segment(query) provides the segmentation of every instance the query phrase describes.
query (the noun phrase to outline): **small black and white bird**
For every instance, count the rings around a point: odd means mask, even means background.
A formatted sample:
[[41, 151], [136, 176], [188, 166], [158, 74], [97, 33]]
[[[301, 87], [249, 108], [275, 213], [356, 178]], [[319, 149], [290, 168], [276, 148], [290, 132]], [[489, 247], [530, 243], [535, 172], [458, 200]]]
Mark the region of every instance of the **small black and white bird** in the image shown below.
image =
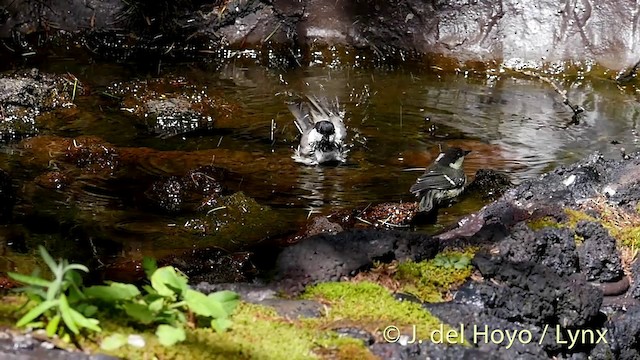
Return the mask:
[[457, 147], [452, 147], [439, 154], [434, 163], [427, 167], [423, 175], [419, 177], [414, 185], [410, 188], [410, 192], [419, 198], [418, 212], [430, 212], [436, 206], [461, 194], [467, 182], [467, 178], [463, 170], [462, 166], [465, 156], [470, 152]]
[[289, 109], [295, 118], [294, 122], [301, 135], [300, 143], [292, 157], [297, 162], [309, 165], [315, 165], [327, 163], [345, 163], [348, 150], [344, 143], [346, 136], [346, 129], [343, 119], [346, 112], [339, 107], [337, 99], [335, 103], [308, 95], [309, 103], [289, 104]]

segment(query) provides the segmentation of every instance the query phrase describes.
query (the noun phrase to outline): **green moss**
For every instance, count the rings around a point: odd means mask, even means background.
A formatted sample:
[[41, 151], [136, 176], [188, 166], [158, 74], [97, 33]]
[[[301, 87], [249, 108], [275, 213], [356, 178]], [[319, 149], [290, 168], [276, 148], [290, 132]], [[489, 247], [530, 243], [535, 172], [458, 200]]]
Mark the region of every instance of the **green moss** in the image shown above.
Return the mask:
[[636, 226], [634, 227], [608, 228], [612, 236], [621, 242], [624, 246], [633, 247], [637, 248], [640, 247], [640, 226]]
[[103, 324], [105, 330], [96, 341], [86, 341], [82, 345], [99, 352], [96, 343], [100, 344], [100, 339], [112, 333], [139, 334], [145, 339], [146, 344], [144, 348], [137, 348], [126, 346], [107, 354], [129, 359], [187, 359], [191, 360], [208, 359], [319, 359], [321, 354], [355, 354], [353, 359], [365, 359], [371, 355], [360, 340], [341, 338], [334, 332], [314, 326], [308, 326], [301, 322], [292, 321], [282, 318], [271, 308], [241, 302], [232, 318], [233, 324], [232, 329], [224, 333], [217, 333], [209, 328], [188, 329], [186, 341], [170, 347], [164, 347], [159, 344], [157, 339], [153, 334], [154, 328], [142, 332], [133, 328], [118, 326], [111, 322]]
[[[377, 284], [365, 281], [366, 282], [336, 282], [319, 284], [309, 288], [303, 293], [303, 298], [317, 300], [331, 305], [325, 317], [321, 319], [309, 319], [308, 322], [317, 322], [325, 324], [348, 323], [358, 324], [358, 326], [377, 333], [389, 326], [396, 326], [402, 333], [412, 338], [414, 329], [418, 339], [428, 339], [433, 330], [439, 329], [443, 326], [442, 322], [428, 312], [417, 303], [397, 301], [391, 294], [389, 290]], [[445, 331], [449, 329], [448, 325], [444, 327]]]
[[[94, 352], [99, 352], [127, 359], [173, 359], [198, 360], [247, 359], [300, 360], [329, 358], [346, 359], [375, 359], [360, 340], [340, 336], [322, 326], [320, 322], [294, 321], [282, 318], [272, 308], [241, 302], [232, 318], [233, 326], [228, 332], [218, 333], [209, 328], [187, 329], [187, 340], [167, 348], [160, 344], [154, 334], [155, 328], [138, 329], [123, 325], [111, 319], [102, 319], [103, 333], [93, 334], [87, 338], [78, 338], [81, 348]], [[99, 348], [102, 339], [114, 333], [128, 334], [139, 334], [145, 341], [145, 347], [139, 348], [128, 345], [113, 351], [107, 352]], [[4, 296], [0, 302], [0, 325], [13, 326], [22, 313], [18, 311], [26, 298]]]
[[444, 301], [443, 295], [449, 292], [451, 288], [462, 284], [471, 274], [473, 270], [471, 261], [477, 249], [473, 248], [469, 248], [464, 251], [444, 251], [431, 260], [420, 262], [409, 261], [399, 264], [395, 278], [404, 284], [403, 291], [412, 293], [424, 300], [428, 302], [439, 302]]
[[569, 208], [565, 208], [565, 213], [568, 217], [566, 225], [572, 229], [575, 229], [577, 223], [583, 220], [587, 221], [596, 222], [600, 222], [599, 220], [581, 211], [575, 210]]
[[17, 321], [22, 313], [19, 312], [23, 306], [27, 302], [27, 298], [24, 296], [20, 296], [8, 295], [2, 297], [0, 301], [0, 326], [13, 326]]
[[528, 221], [527, 224], [530, 229], [534, 231], [537, 231], [547, 227], [560, 228], [561, 226], [554, 217], [546, 216], [535, 220]]

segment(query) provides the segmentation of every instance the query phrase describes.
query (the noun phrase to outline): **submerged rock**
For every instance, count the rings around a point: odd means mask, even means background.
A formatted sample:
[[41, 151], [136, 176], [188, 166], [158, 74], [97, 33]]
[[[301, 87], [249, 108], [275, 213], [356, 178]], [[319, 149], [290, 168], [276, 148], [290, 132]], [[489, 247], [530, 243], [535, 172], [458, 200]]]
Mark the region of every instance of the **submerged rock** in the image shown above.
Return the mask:
[[214, 125], [228, 124], [233, 118], [234, 112], [238, 111], [240, 107], [231, 104], [218, 95], [214, 95], [206, 87], [194, 85], [181, 78], [142, 80], [129, 83], [120, 83], [112, 84], [107, 90], [110, 96], [120, 98], [120, 106], [122, 110], [133, 114], [142, 120], [143, 125], [153, 134], [164, 137], [189, 134], [198, 131], [207, 131], [212, 129]]
[[15, 140], [34, 135], [39, 132], [38, 120], [45, 114], [53, 110], [75, 107], [73, 103], [75, 97], [83, 94], [82, 84], [72, 75], [63, 76], [41, 73], [37, 68], [25, 71], [16, 71], [0, 75], [0, 142]]

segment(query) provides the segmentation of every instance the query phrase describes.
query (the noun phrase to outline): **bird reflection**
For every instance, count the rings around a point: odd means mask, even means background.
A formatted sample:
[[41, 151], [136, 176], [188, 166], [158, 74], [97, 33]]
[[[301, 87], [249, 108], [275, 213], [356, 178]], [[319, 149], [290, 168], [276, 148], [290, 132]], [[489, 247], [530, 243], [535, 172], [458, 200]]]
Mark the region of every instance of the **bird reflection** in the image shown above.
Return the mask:
[[301, 198], [308, 201], [308, 209], [312, 213], [316, 213], [321, 211], [328, 205], [333, 206], [337, 206], [345, 203], [344, 194], [345, 196], [345, 188], [344, 183], [348, 171], [348, 167], [326, 167], [316, 166], [314, 167], [303, 167], [299, 168], [297, 180], [298, 186], [304, 193]]

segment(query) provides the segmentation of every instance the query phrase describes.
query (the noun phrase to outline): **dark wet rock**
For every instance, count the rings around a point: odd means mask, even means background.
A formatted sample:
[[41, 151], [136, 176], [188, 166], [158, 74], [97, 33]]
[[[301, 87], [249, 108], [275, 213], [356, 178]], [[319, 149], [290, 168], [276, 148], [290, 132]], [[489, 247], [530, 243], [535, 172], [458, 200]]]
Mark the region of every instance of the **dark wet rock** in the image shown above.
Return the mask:
[[366, 206], [349, 210], [342, 210], [335, 212], [330, 215], [330, 220], [346, 229], [357, 228], [409, 228], [412, 221], [416, 215], [417, 209], [415, 202], [407, 202], [405, 203], [382, 203], [374, 205], [370, 204]]
[[597, 343], [590, 355], [590, 359], [598, 360], [613, 359], [623, 359], [628, 360], [640, 358], [640, 307], [636, 306], [625, 313], [609, 319], [605, 326], [606, 332], [604, 341], [600, 339], [596, 336]]
[[212, 129], [214, 124], [222, 126], [229, 123], [234, 112], [238, 110], [238, 106], [230, 104], [218, 95], [214, 95], [205, 87], [189, 84], [185, 79], [177, 78], [163, 79], [145, 80], [128, 83], [117, 83], [110, 86], [107, 91], [110, 95], [121, 99], [119, 106], [125, 111], [133, 114], [142, 120], [144, 126], [152, 133], [162, 137], [168, 137], [200, 131], [207, 131]]
[[205, 209], [210, 210], [218, 206], [217, 200], [224, 189], [221, 183], [229, 173], [222, 169], [207, 165], [191, 170], [185, 175], [181, 177], [174, 176], [159, 180], [154, 181], [149, 188], [144, 192], [145, 198], [151, 202], [152, 207], [170, 213], [187, 212], [191, 212]]
[[416, 343], [408, 345], [403, 345], [399, 343], [376, 343], [369, 347], [371, 352], [382, 359], [389, 360], [401, 360], [420, 359], [439, 360], [462, 359], [476, 359], [480, 360], [485, 359], [513, 359], [512, 357], [504, 358], [467, 346], [455, 344], [438, 344], [430, 342], [424, 342], [420, 344]]
[[511, 234], [504, 240], [499, 243], [498, 246], [501, 255], [507, 260], [513, 262], [518, 262], [529, 261], [539, 263], [548, 267], [555, 271], [558, 275], [567, 276], [572, 274], [578, 271], [578, 255], [576, 248], [574, 234], [570, 229], [564, 228], [544, 228], [536, 232], [532, 231], [525, 223], [519, 223], [511, 229]]
[[256, 270], [251, 261], [251, 253], [245, 252], [230, 253], [221, 249], [211, 248], [199, 248], [180, 255], [175, 255], [159, 260], [159, 266], [166, 266], [170, 265], [179, 269], [189, 277], [190, 282], [195, 283], [205, 282], [214, 283], [249, 282], [256, 276]]
[[11, 219], [13, 208], [15, 201], [15, 193], [13, 189], [12, 184], [11, 178], [4, 170], [0, 169], [0, 224], [7, 223]]
[[42, 73], [36, 69], [11, 72], [0, 75], [0, 142], [19, 139], [37, 134], [39, 130], [37, 120], [46, 113], [52, 110], [75, 107], [73, 103], [74, 96], [79, 96], [83, 94], [82, 84], [78, 82], [76, 78], [71, 75], [61, 76]]
[[578, 274], [567, 276], [560, 276], [546, 266], [531, 262], [524, 262], [513, 263], [497, 258], [490, 259], [482, 255], [477, 255], [472, 261], [485, 278], [497, 281], [500, 285], [490, 282], [485, 282], [484, 292], [484, 304], [491, 309], [490, 314], [507, 320], [524, 322], [540, 326], [547, 324], [559, 324], [563, 327], [579, 327], [590, 323], [597, 317], [602, 301], [602, 291], [588, 284], [584, 278]]
[[632, 284], [630, 289], [629, 290], [629, 295], [635, 299], [636, 299], [640, 300], [640, 262], [637, 257], [636, 259], [631, 266], [631, 275], [633, 283]]
[[618, 281], [624, 274], [621, 261], [616, 244], [616, 240], [610, 236], [608, 232], [602, 225], [595, 222], [580, 221], [576, 227], [576, 234], [583, 237], [584, 241], [582, 245], [579, 249], [581, 272], [585, 274], [588, 281], [596, 281], [604, 283]]
[[72, 183], [72, 179], [66, 172], [58, 171], [51, 171], [40, 175], [35, 178], [34, 181], [36, 184], [50, 190], [60, 190], [66, 187]]
[[572, 165], [560, 167], [534, 180], [526, 181], [520, 185], [507, 191], [500, 199], [486, 206], [479, 211], [460, 220], [456, 226], [435, 237], [439, 239], [456, 242], [494, 242], [502, 240], [508, 234], [512, 226], [522, 221], [535, 219], [541, 216], [551, 216], [559, 220], [565, 218], [564, 208], [578, 208], [586, 212], [590, 211], [587, 200], [604, 199], [611, 205], [625, 207], [630, 206], [634, 198], [624, 197], [630, 194], [640, 180], [640, 153], [629, 154], [629, 158], [620, 160], [605, 159], [602, 155], [596, 152], [585, 159]]
[[58, 348], [52, 343], [35, 338], [29, 334], [17, 334], [10, 331], [0, 331], [0, 358], [8, 360], [37, 360], [41, 359], [62, 360], [117, 360], [118, 358], [102, 354], [94, 354], [90, 355], [77, 351], [72, 352], [63, 350]]
[[400, 260], [419, 260], [431, 258], [440, 250], [439, 242], [426, 235], [410, 233], [399, 231], [367, 229], [362, 229], [345, 231], [337, 234], [321, 234], [307, 238], [296, 244], [284, 249], [278, 258], [276, 267], [277, 271], [276, 277], [280, 288], [287, 292], [296, 292], [302, 290], [305, 285], [326, 281], [339, 281], [343, 276], [354, 275], [359, 271], [370, 267], [374, 260], [388, 262], [395, 259]]
[[370, 333], [366, 331], [357, 328], [347, 327], [342, 327], [338, 328], [331, 329], [336, 333], [341, 336], [348, 337], [360, 340], [362, 340], [365, 346], [369, 346], [375, 343], [375, 337]]
[[494, 200], [502, 196], [504, 192], [513, 186], [511, 180], [507, 174], [491, 169], [481, 169], [476, 172], [474, 180], [467, 186], [465, 190], [467, 193], [476, 195], [481, 197], [484, 199], [490, 199]]
[[[446, 303], [425, 304], [424, 307], [432, 314], [457, 331], [462, 333], [469, 344], [473, 344], [484, 353], [493, 354], [501, 358], [522, 359], [541, 359], [548, 358], [547, 352], [557, 351], [560, 346], [550, 337], [542, 338], [543, 328], [531, 325], [524, 325], [517, 322], [513, 322], [488, 314], [484, 308], [469, 304], [459, 303], [457, 299], [452, 302]], [[517, 337], [509, 347], [509, 340], [505, 337], [501, 343], [498, 337], [493, 338], [497, 341], [492, 341], [491, 335], [495, 330], [517, 334], [531, 335], [531, 342], [527, 343], [519, 341]], [[543, 339], [541, 345], [539, 339]]]
[[69, 143], [64, 152], [65, 160], [86, 172], [97, 173], [112, 175], [119, 165], [119, 155], [116, 149], [100, 138], [88, 136], [83, 136], [73, 140]]

